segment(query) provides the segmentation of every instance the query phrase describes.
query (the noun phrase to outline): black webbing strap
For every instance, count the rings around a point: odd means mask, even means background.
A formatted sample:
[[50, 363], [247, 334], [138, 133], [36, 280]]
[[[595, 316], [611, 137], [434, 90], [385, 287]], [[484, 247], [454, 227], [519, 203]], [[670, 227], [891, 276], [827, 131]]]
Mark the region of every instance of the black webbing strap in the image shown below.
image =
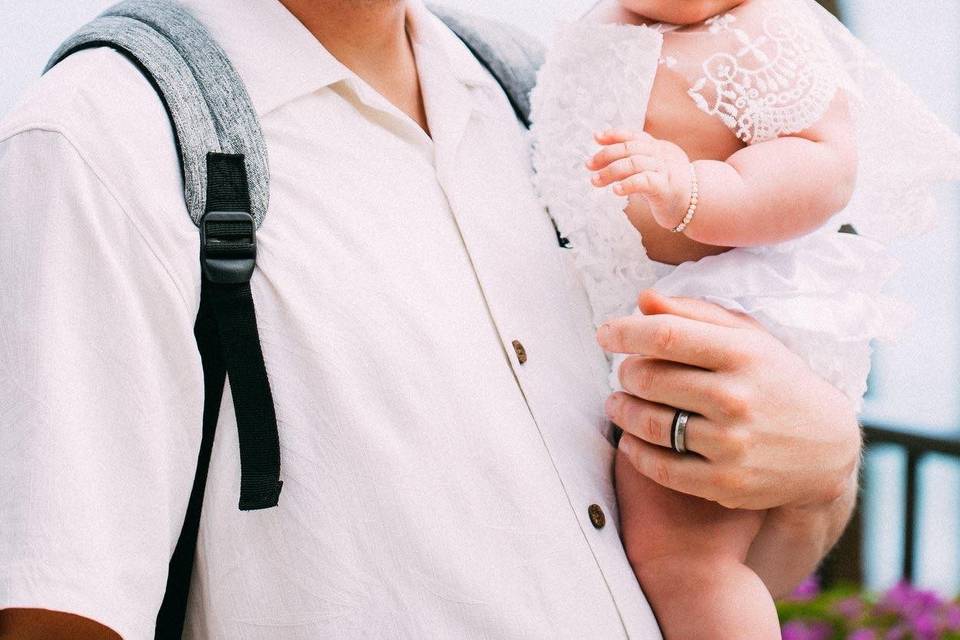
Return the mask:
[[277, 505], [281, 489], [279, 439], [273, 401], [260, 344], [250, 283], [256, 257], [255, 224], [250, 212], [249, 194], [243, 155], [210, 153], [207, 158], [208, 184], [206, 212], [200, 226], [202, 278], [200, 304], [194, 331], [202, 362], [204, 381], [203, 431], [196, 472], [184, 524], [170, 563], [166, 592], [157, 619], [155, 640], [177, 640], [182, 636], [209, 464], [227, 375], [229, 379], [238, 428], [241, 468], [239, 509], [244, 510], [266, 509]]
[[[201, 292], [201, 303], [194, 331], [202, 361], [204, 380], [204, 401], [202, 437], [195, 476], [183, 527], [169, 565], [167, 585], [163, 601], [157, 617], [155, 640], [178, 640], [182, 637], [203, 501], [211, 454], [222, 401], [226, 372], [217, 335], [217, 327], [208, 296]], [[210, 285], [204, 280], [201, 286], [206, 289]]]
[[281, 490], [279, 437], [273, 400], [262, 353], [250, 283], [256, 260], [255, 222], [250, 212], [250, 198], [243, 155], [211, 153], [207, 159], [208, 185], [206, 212], [201, 221], [201, 258], [205, 288], [201, 291], [216, 322], [216, 334], [229, 380], [238, 428], [241, 468], [239, 508], [244, 511], [276, 507]]

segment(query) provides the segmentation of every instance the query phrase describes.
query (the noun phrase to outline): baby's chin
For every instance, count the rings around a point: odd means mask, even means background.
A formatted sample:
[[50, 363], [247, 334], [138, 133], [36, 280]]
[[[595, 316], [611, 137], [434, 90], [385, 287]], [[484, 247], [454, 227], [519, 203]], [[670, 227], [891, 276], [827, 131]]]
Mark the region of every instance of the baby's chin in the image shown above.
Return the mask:
[[690, 25], [702, 22], [714, 16], [730, 10], [742, 4], [748, 0], [619, 0], [620, 5], [625, 9], [652, 21], [681, 25]]

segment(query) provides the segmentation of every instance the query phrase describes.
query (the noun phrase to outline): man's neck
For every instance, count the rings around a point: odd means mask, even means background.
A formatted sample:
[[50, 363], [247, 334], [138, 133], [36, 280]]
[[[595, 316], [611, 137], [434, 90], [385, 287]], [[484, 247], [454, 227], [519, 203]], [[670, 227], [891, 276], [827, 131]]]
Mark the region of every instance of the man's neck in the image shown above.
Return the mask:
[[426, 130], [427, 126], [414, 55], [406, 29], [406, 0], [279, 0], [283, 5], [314, 35], [331, 54], [418, 123]]

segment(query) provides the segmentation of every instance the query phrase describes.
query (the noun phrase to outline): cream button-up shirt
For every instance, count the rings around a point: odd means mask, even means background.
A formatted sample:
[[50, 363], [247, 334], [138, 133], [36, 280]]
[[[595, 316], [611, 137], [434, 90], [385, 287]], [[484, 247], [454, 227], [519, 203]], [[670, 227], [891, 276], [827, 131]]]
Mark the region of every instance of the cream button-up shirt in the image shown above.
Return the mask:
[[[191, 0], [186, 3], [218, 38], [246, 82], [267, 139], [273, 183], [269, 214], [259, 233], [259, 262], [252, 283], [262, 343], [278, 411], [284, 486], [278, 508], [250, 513], [237, 510], [240, 476], [236, 424], [228, 389], [224, 398], [206, 493], [187, 623], [190, 638], [289, 640], [328, 638], [659, 638], [659, 631], [621, 547], [613, 486], [611, 428], [603, 413], [607, 365], [593, 335], [585, 294], [532, 186], [526, 138], [499, 86], [453, 35], [418, 2], [409, 0], [409, 22], [432, 138], [338, 61], [276, 0]], [[0, 128], [0, 606], [65, 610], [101, 621], [129, 639], [152, 638], [170, 556], [177, 540], [196, 466], [203, 401], [202, 371], [192, 331], [199, 299], [198, 233], [185, 211], [177, 157], [166, 113], [150, 86], [124, 58], [107, 49], [76, 54], [42, 78]]]

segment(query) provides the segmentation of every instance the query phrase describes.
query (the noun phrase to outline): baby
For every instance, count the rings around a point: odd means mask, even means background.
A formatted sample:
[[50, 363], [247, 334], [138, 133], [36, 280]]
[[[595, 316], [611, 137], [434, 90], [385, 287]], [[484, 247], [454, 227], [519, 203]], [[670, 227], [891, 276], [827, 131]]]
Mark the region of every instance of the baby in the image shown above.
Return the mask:
[[[638, 291], [653, 285], [660, 293], [705, 299], [756, 319], [860, 407], [870, 363], [870, 341], [886, 333], [889, 315], [880, 291], [892, 270], [881, 245], [858, 236], [837, 233], [842, 221], [836, 217], [852, 201], [858, 174], [858, 138], [849, 95], [835, 50], [822, 27], [826, 18], [801, 0], [610, 0], [599, 4], [584, 20], [562, 31], [544, 66], [534, 97], [534, 161], [540, 191], [561, 231], [571, 241], [578, 270], [590, 298], [596, 324], [632, 311]], [[735, 510], [665, 489], [639, 474], [621, 452], [615, 457], [615, 478], [626, 553], [667, 638], [779, 638], [779, 627], [773, 600], [758, 576], [746, 564], [747, 553], [762, 524], [764, 512]], [[621, 357], [613, 360], [611, 383], [617, 389]], [[699, 415], [691, 416], [686, 432], [696, 435]]]
[[[857, 166], [853, 129], [843, 92], [836, 91], [828, 104], [817, 105], [817, 118], [768, 133], [759, 141], [752, 118], [739, 118], [731, 111], [721, 111], [726, 120], [711, 114], [708, 101], [722, 99], [722, 95], [692, 100], [684, 62], [707, 60], [721, 50], [718, 66], [735, 59], [737, 50], [752, 43], [698, 25], [720, 13], [759, 27], [772, 14], [765, 0], [623, 0], [619, 5], [596, 12], [602, 21], [631, 24], [666, 23], [678, 27], [664, 34], [662, 58], [676, 61], [661, 67], [652, 85], [646, 121], [642, 131], [610, 130], [596, 136], [603, 148], [588, 161], [594, 187], [613, 186], [614, 194], [631, 198], [625, 214], [641, 235], [649, 257], [662, 263], [678, 264], [721, 252], [728, 248], [771, 244], [800, 237], [822, 226], [847, 204], [853, 192]], [[744, 562], [763, 521], [764, 512], [727, 510], [719, 505], [667, 490], [638, 473], [622, 454], [616, 457], [615, 477], [626, 551], [667, 638], [779, 638], [779, 626], [773, 600], [760, 579]], [[722, 26], [725, 17], [711, 23]]]

